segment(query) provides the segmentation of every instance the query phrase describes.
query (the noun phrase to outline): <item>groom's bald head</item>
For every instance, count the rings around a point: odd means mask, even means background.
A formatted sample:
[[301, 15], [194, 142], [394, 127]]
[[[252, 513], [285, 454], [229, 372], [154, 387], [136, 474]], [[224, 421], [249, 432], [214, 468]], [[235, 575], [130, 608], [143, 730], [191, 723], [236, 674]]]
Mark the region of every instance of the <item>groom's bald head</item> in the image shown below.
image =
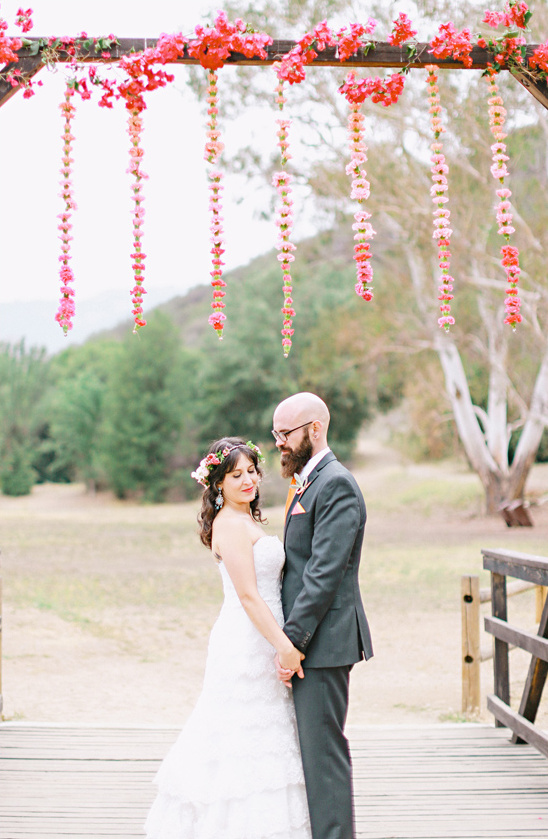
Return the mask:
[[305, 424], [310, 424], [308, 430], [314, 453], [320, 451], [327, 446], [327, 435], [330, 419], [329, 411], [324, 401], [318, 395], [308, 392], [301, 392], [288, 397], [279, 404], [274, 413], [274, 429], [278, 431], [286, 431]]

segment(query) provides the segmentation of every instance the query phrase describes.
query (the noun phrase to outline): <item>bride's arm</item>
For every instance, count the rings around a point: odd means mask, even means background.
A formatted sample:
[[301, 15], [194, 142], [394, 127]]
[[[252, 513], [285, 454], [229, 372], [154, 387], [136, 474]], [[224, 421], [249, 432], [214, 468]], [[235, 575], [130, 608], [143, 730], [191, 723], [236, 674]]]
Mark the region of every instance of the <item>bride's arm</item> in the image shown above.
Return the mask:
[[248, 616], [257, 629], [272, 645], [276, 650], [282, 667], [295, 671], [299, 669], [304, 656], [293, 644], [278, 624], [270, 609], [258, 592], [253, 556], [253, 548], [249, 530], [243, 522], [227, 521], [217, 524], [214, 541], [216, 552], [221, 556], [242, 605]]

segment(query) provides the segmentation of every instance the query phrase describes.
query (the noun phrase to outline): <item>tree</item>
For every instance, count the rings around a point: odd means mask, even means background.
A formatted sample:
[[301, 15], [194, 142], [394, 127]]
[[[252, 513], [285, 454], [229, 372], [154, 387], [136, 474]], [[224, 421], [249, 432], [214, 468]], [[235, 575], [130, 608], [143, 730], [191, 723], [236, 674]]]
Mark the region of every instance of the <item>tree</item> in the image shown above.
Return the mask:
[[100, 434], [103, 415], [103, 403], [106, 385], [97, 374], [90, 370], [84, 370], [73, 374], [71, 378], [59, 381], [48, 405], [50, 448], [54, 456], [49, 468], [53, 471], [64, 470], [72, 480], [83, 480], [88, 490], [95, 491], [102, 474], [100, 459]]
[[0, 486], [4, 494], [16, 496], [29, 494], [36, 480], [36, 471], [33, 465], [39, 443], [39, 433], [42, 421], [41, 406], [48, 387], [48, 364], [44, 349], [33, 348], [26, 350], [24, 340], [14, 345], [6, 344], [0, 345]]
[[193, 425], [193, 383], [195, 379], [195, 355], [182, 347], [177, 329], [165, 314], [157, 312], [151, 316], [146, 330], [137, 335], [128, 334], [119, 346], [113, 361], [104, 399], [104, 419], [101, 436], [101, 455], [109, 482], [117, 496], [124, 497], [130, 493], [140, 495], [150, 501], [160, 501], [177, 480], [179, 472], [187, 463], [189, 448], [194, 454]]

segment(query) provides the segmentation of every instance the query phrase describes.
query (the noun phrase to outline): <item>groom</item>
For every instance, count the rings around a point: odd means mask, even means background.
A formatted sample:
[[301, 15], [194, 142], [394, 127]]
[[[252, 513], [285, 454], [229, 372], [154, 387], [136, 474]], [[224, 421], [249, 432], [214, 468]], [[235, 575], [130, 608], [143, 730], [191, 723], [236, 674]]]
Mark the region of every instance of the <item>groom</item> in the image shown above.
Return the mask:
[[362, 494], [350, 472], [339, 463], [326, 442], [330, 417], [327, 405], [313, 393], [298, 393], [281, 402], [274, 413], [273, 432], [281, 458], [282, 477], [293, 478], [286, 507], [284, 542], [286, 557], [282, 590], [282, 598], [285, 620], [284, 630], [294, 644], [304, 655], [304, 674], [285, 670], [276, 662], [279, 678], [292, 684], [311, 822], [313, 839], [353, 839], [352, 772], [347, 740], [344, 733], [348, 704], [349, 675], [353, 664], [372, 655], [370, 634], [359, 590], [358, 573], [366, 516]]

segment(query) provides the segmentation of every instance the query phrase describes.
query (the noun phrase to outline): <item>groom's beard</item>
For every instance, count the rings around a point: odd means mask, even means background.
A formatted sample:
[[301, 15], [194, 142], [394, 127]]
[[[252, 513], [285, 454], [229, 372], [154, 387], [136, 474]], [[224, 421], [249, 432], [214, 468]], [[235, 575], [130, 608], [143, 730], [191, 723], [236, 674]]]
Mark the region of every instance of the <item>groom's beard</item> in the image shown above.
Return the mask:
[[309, 437], [306, 434], [302, 441], [297, 448], [291, 451], [281, 453], [281, 471], [282, 477], [287, 478], [293, 477], [295, 473], [300, 473], [306, 464], [311, 459], [313, 452], [313, 447]]

